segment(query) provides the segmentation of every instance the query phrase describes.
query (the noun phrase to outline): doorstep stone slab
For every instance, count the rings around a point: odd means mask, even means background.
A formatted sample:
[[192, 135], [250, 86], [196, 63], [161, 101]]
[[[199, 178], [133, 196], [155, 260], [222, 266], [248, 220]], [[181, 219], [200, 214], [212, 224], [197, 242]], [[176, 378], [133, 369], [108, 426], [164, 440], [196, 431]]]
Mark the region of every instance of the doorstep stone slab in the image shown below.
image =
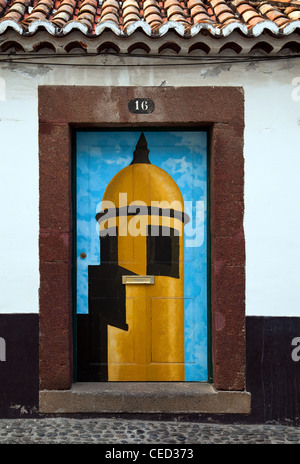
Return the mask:
[[127, 382], [102, 382], [97, 383], [74, 383], [70, 390], [41, 390], [39, 394], [39, 409], [41, 413], [61, 414], [66, 413], [182, 413], [237, 414], [249, 414], [251, 410], [251, 394], [245, 391], [217, 391], [212, 384], [202, 383], [153, 382], [149, 383], [139, 382], [135, 383]]

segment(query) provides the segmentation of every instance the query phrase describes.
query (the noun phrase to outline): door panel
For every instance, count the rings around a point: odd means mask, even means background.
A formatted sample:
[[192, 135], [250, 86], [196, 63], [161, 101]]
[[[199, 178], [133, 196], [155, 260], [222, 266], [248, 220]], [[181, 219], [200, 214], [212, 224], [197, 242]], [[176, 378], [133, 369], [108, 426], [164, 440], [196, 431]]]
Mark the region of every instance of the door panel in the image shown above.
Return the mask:
[[[184, 332], [180, 330], [184, 323], [184, 298], [151, 298], [151, 312], [150, 316], [151, 324], [151, 363], [184, 363]], [[172, 321], [172, 325], [170, 329], [170, 321]]]
[[[207, 134], [203, 131], [135, 131], [78, 131], [76, 142], [76, 281], [77, 300], [75, 314], [77, 325], [76, 344], [77, 381], [207, 381], [207, 344], [208, 338], [207, 315]], [[142, 276], [151, 276], [151, 283], [139, 283]], [[136, 283], [125, 283], [124, 276], [133, 276]]]

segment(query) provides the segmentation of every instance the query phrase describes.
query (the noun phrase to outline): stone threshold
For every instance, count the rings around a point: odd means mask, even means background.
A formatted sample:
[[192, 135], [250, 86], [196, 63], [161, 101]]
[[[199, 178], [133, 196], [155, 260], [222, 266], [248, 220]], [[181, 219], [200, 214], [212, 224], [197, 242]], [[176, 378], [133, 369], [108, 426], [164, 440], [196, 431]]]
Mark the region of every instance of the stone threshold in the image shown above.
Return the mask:
[[216, 390], [213, 384], [190, 382], [114, 382], [84, 383], [79, 382], [73, 384], [70, 390], [41, 390], [39, 394], [39, 409], [41, 413], [63, 414], [68, 413], [198, 413], [221, 414], [249, 414], [251, 410], [251, 394], [245, 391], [224, 391]]

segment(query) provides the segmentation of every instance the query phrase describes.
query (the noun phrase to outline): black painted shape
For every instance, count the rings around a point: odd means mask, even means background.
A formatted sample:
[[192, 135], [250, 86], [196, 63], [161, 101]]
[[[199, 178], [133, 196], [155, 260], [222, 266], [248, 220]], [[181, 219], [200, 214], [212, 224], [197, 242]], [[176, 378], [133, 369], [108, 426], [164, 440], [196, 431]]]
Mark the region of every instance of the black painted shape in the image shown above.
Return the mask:
[[110, 235], [108, 234], [104, 236], [100, 236], [100, 260], [102, 264], [105, 263], [118, 263], [118, 237], [115, 233], [115, 235]]
[[[186, 224], [190, 221], [189, 217], [186, 213], [181, 211], [177, 211], [173, 209], [163, 208], [154, 206], [138, 205], [130, 205], [125, 207], [117, 208], [112, 208], [103, 210], [96, 214], [95, 218], [99, 223], [105, 220], [117, 217], [124, 216], [147, 215], [163, 217], [174, 218], [179, 220]], [[115, 230], [115, 227], [110, 229]]]
[[142, 163], [143, 164], [151, 164], [148, 155], [149, 155], [149, 151], [147, 147], [147, 142], [144, 133], [141, 133], [141, 135], [136, 146], [135, 150], [133, 154], [133, 159], [131, 163], [132, 164]]
[[122, 282], [122, 275], [133, 275], [134, 273], [120, 266], [112, 263], [108, 264], [92, 265], [88, 266], [88, 284], [89, 306], [89, 314], [77, 314], [77, 381], [108, 381], [108, 376], [107, 329], [108, 325], [127, 331], [128, 327], [126, 320], [126, 299], [125, 286]]
[[147, 275], [168, 276], [175, 278], [179, 278], [179, 236], [174, 229], [160, 226], [148, 226], [147, 247]]
[[0, 361], [0, 418], [26, 417], [38, 414], [39, 394], [39, 314], [0, 314], [0, 337], [5, 340], [6, 356], [6, 361]]

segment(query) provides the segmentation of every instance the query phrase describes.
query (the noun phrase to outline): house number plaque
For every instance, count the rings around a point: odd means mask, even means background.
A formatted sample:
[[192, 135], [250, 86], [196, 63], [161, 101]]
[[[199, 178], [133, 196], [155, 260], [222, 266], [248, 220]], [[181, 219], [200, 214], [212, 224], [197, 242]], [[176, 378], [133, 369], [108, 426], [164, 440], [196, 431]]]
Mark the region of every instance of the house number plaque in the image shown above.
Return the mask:
[[155, 105], [153, 100], [148, 98], [137, 98], [129, 101], [128, 106], [130, 112], [136, 114], [148, 114], [153, 112], [154, 111]]

